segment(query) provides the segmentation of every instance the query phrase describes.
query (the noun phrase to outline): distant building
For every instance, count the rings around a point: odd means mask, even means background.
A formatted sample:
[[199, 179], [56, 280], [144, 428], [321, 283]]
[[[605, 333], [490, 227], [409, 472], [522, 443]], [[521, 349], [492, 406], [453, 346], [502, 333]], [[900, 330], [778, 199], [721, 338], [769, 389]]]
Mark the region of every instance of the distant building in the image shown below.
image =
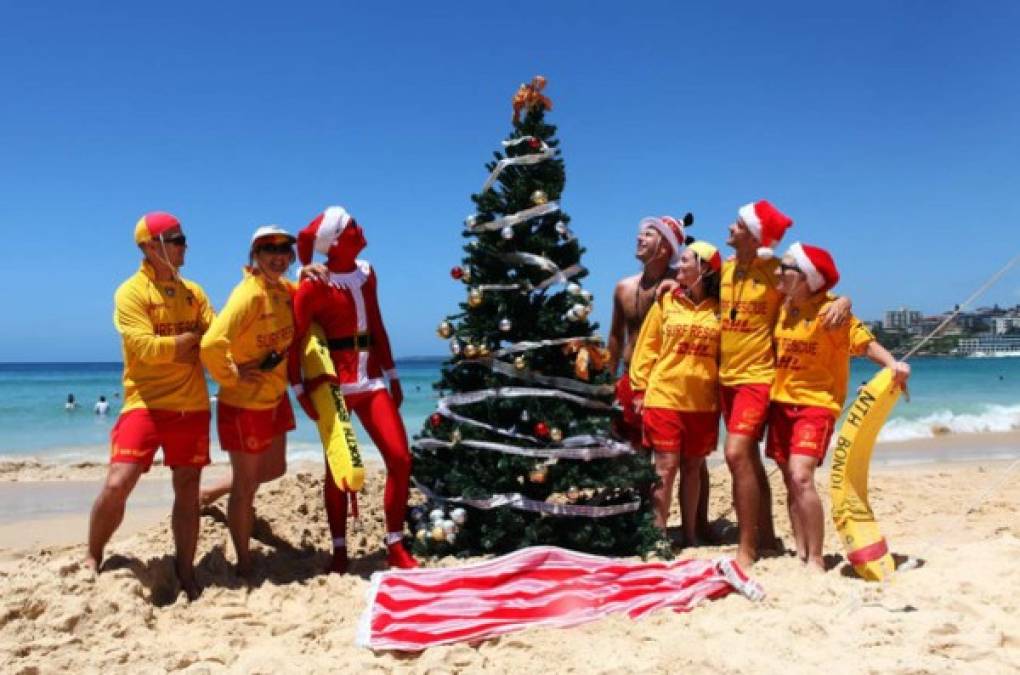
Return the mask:
[[980, 335], [982, 336], [962, 338], [958, 341], [958, 352], [963, 355], [974, 356], [987, 356], [1008, 353], [1020, 353], [1020, 336], [1014, 337], [994, 335]]
[[1009, 332], [1012, 329], [1020, 329], [1020, 316], [999, 316], [990, 319], [993, 334], [998, 335], [1002, 335]]
[[922, 312], [902, 307], [898, 310], [889, 310], [885, 312], [884, 318], [882, 324], [884, 330], [907, 330], [918, 323], [922, 320]]

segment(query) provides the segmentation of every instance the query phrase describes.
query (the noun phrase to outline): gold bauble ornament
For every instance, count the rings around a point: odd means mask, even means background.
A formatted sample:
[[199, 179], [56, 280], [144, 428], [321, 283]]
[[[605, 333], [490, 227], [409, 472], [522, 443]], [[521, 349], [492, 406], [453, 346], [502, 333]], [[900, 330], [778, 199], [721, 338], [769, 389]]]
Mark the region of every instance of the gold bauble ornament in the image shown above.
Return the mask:
[[478, 356], [483, 358], [489, 356], [491, 352], [489, 346], [485, 344], [479, 346], [478, 351]]
[[422, 529], [417, 530], [415, 536], [417, 541], [421, 542], [425, 541], [429, 533], [425, 528], [420, 528]]
[[469, 359], [475, 358], [478, 354], [478, 348], [473, 344], [468, 343], [463, 349], [463, 356]]
[[468, 305], [473, 308], [475, 308], [481, 305], [483, 301], [483, 294], [481, 290], [477, 288], [473, 288], [469, 291], [468, 298]]
[[516, 369], [520, 370], [524, 370], [527, 365], [525, 358], [523, 356], [519, 356], [514, 359], [514, 365]]
[[452, 324], [448, 321], [443, 320], [438, 326], [436, 331], [438, 336], [443, 339], [447, 339], [453, 335], [454, 330]]
[[564, 495], [571, 501], [576, 501], [580, 496], [580, 492], [576, 486], [570, 486]]
[[431, 531], [431, 537], [433, 541], [438, 542], [442, 542], [446, 540], [446, 533], [441, 525], [435, 525]]
[[471, 281], [472, 277], [471, 269], [468, 267], [464, 267], [461, 279], [464, 283], [468, 283]]
[[563, 433], [561, 429], [557, 427], [550, 428], [550, 439], [554, 442], [558, 442], [562, 441], [563, 437]]
[[544, 483], [546, 481], [548, 474], [548, 469], [544, 466], [540, 466], [532, 469], [529, 473], [529, 481], [533, 483], [540, 484]]
[[544, 191], [540, 190], [535, 190], [531, 195], [531, 200], [534, 204], [538, 205], [542, 205], [548, 203], [548, 196]]
[[455, 429], [451, 434], [450, 439], [452, 444], [457, 445], [462, 439], [462, 435], [459, 429]]

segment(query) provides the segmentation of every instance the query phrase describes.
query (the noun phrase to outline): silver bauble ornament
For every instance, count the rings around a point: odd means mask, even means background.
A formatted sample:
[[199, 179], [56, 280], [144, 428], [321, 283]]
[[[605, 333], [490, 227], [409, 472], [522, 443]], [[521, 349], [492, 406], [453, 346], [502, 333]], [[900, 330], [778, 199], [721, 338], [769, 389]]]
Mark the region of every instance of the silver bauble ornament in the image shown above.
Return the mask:
[[429, 516], [429, 520], [433, 523], [441, 521], [445, 518], [445, 514], [443, 510], [437, 508], [430, 511]]
[[566, 287], [567, 292], [572, 295], [579, 295], [582, 290], [580, 285], [571, 281]]
[[465, 508], [457, 507], [451, 511], [450, 516], [452, 521], [458, 526], [463, 525], [466, 521], [467, 514]]
[[440, 525], [442, 526], [445, 534], [448, 535], [452, 534], [456, 529], [456, 525], [453, 520], [449, 519], [441, 521]]
[[558, 234], [562, 235], [566, 235], [568, 232], [568, 228], [567, 223], [561, 220], [557, 222], [555, 226], [555, 230]]
[[462, 351], [462, 346], [459, 340], [455, 339], [450, 341], [449, 346], [451, 353], [455, 356], [459, 356]]
[[454, 329], [452, 325], [449, 321], [443, 320], [438, 326], [436, 331], [438, 336], [443, 339], [447, 339], [453, 335]]
[[473, 308], [475, 308], [481, 305], [483, 301], [483, 294], [481, 290], [477, 288], [473, 288], [469, 291], [468, 298], [468, 305]]
[[508, 318], [504, 318], [499, 321], [498, 326], [500, 331], [504, 332], [508, 332], [512, 330], [512, 322]]
[[509, 226], [504, 226], [501, 231], [501, 235], [504, 240], [510, 240], [514, 238], [514, 231], [513, 227]]
[[549, 432], [550, 438], [553, 442], [558, 442], [562, 441], [563, 437], [563, 433], [561, 429], [557, 427], [552, 427]]
[[580, 294], [581, 298], [585, 300], [586, 302], [591, 303], [593, 299], [593, 295], [591, 291], [584, 289]]
[[455, 542], [457, 537], [456, 536], [455, 532], [451, 532], [447, 534], [446, 535], [446, 543], [452, 546]]
[[479, 223], [479, 218], [477, 214], [472, 214], [465, 218], [464, 222], [466, 227], [470, 229], [475, 227]]

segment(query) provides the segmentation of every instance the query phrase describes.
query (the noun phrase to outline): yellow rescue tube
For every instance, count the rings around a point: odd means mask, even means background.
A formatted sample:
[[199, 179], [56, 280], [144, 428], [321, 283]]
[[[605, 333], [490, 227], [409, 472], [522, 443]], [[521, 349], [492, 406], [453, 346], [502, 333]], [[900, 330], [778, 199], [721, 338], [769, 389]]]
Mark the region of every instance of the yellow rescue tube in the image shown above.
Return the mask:
[[365, 472], [356, 437], [340, 386], [336, 382], [336, 372], [331, 359], [324, 332], [318, 324], [312, 324], [308, 334], [302, 346], [302, 357], [301, 361], [303, 377], [306, 382], [325, 379], [308, 393], [318, 416], [317, 426], [329, 469], [338, 487], [342, 490], [356, 492], [363, 488]]
[[863, 387], [850, 408], [838, 434], [830, 474], [830, 490], [832, 502], [832, 515], [837, 530], [847, 552], [847, 559], [862, 578], [870, 580], [881, 580], [893, 573], [896, 565], [880, 532], [867, 497], [869, 465], [876, 437], [899, 397], [901, 390], [893, 381], [890, 369], [883, 369]]

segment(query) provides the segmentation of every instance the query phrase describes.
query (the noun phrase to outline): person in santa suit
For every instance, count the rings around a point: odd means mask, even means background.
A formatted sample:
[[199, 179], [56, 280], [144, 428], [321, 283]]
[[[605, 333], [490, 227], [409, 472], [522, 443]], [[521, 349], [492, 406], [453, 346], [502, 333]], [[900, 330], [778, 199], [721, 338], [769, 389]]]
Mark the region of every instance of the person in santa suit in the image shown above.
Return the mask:
[[[310, 264], [314, 252], [326, 255], [328, 272], [326, 283], [306, 279], [300, 283], [294, 297], [295, 345], [301, 344], [313, 321], [325, 331], [331, 356], [348, 409], [357, 416], [383, 457], [387, 472], [384, 501], [386, 528], [387, 561], [392, 568], [414, 568], [418, 564], [402, 545], [403, 527], [409, 491], [411, 460], [405, 427], [398, 411], [403, 395], [377, 299], [377, 278], [369, 263], [356, 258], [367, 244], [362, 228], [346, 210], [339, 206], [329, 206], [298, 234], [297, 251], [302, 265]], [[346, 524], [349, 495], [336, 484], [327, 468], [325, 475], [324, 499], [334, 546], [330, 572], [344, 573], [347, 569]], [[288, 359], [289, 378], [299, 403], [312, 420], [318, 417], [302, 381], [299, 350], [291, 350]]]

